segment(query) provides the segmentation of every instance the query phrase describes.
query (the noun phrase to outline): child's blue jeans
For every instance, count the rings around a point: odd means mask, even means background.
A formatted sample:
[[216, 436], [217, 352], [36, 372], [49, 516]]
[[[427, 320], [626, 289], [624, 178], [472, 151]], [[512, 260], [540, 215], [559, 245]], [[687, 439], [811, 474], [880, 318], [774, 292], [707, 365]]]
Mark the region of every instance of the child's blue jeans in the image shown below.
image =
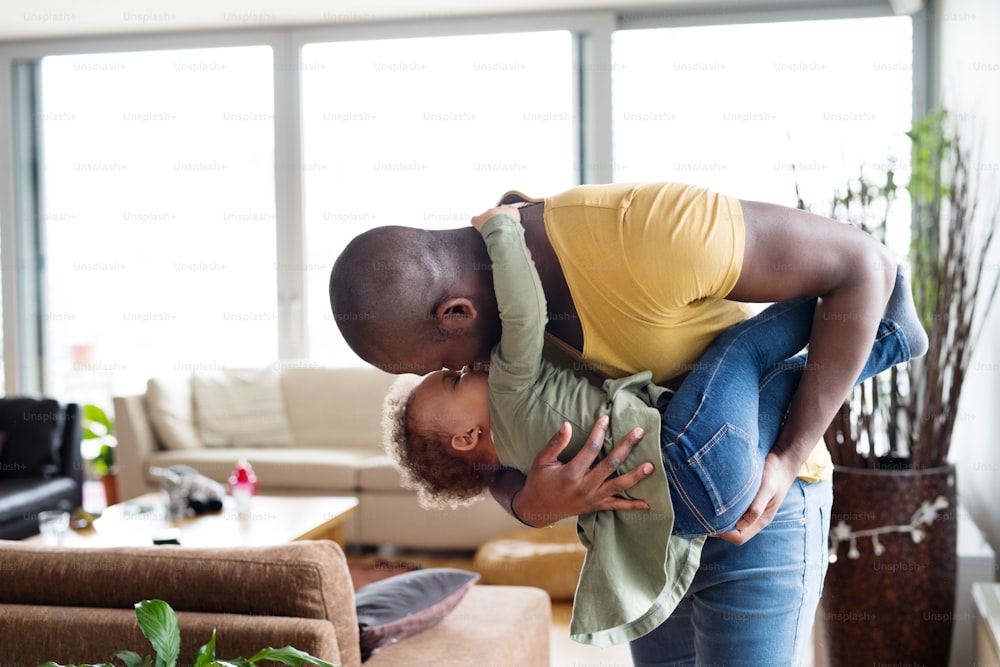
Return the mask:
[[[670, 485], [675, 517], [674, 534], [687, 537], [731, 531], [755, 496], [760, 484], [764, 461], [775, 440], [808, 359], [799, 353], [809, 341], [816, 305], [816, 298], [801, 298], [775, 304], [718, 336], [661, 413], [661, 450]], [[872, 351], [860, 375], [859, 382], [910, 358], [909, 344], [896, 323], [886, 317], [881, 321]]]

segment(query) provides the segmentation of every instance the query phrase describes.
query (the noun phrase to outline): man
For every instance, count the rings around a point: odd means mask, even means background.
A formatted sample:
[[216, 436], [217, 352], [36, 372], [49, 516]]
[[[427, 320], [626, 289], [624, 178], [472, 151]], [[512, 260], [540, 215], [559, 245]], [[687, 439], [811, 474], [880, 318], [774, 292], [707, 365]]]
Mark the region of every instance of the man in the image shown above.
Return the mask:
[[[811, 622], [825, 565], [824, 507], [828, 510], [831, 467], [820, 437], [854, 384], [868, 354], [894, 284], [895, 264], [881, 244], [855, 228], [795, 209], [736, 199], [681, 184], [619, 184], [578, 187], [540, 202], [513, 194], [500, 203], [528, 203], [520, 210], [526, 240], [539, 273], [549, 309], [548, 333], [563, 352], [610, 377], [650, 369], [660, 384], [680, 378], [719, 331], [749, 315], [742, 302], [773, 302], [806, 295], [819, 297], [811, 339], [809, 362], [780, 434], [766, 460], [760, 490], [737, 529], [723, 540], [709, 540], [703, 558], [704, 581], [692, 585], [690, 610], [675, 613], [678, 622], [704, 629], [698, 605], [721, 605], [733, 611], [728, 623], [712, 620], [709, 641], [729, 646], [695, 646], [694, 633], [665, 627], [632, 644], [634, 657], [641, 664], [649, 647], [658, 654], [695, 655], [701, 661], [761, 660], [765, 654], [791, 660]], [[331, 275], [331, 305], [344, 337], [361, 358], [390, 372], [426, 372], [486, 361], [501, 332], [486, 249], [473, 227], [435, 232], [393, 227], [373, 230], [356, 238], [338, 259]], [[648, 472], [641, 467], [613, 480], [609, 478], [631, 446], [627, 438], [597, 468], [589, 469], [598, 452], [591, 449], [565, 465], [556, 458], [566, 433], [560, 433], [544, 448], [527, 478], [510, 472], [490, 490], [517, 517], [530, 525], [546, 525], [562, 517], [596, 510], [639, 508], [642, 504], [615, 496]], [[766, 589], [754, 591], [750, 572], [763, 561], [776, 572], [790, 563], [770, 562], [768, 553], [797, 551], [800, 559], [794, 565], [811, 578], [807, 591], [789, 592], [795, 599], [777, 624], [748, 623], [764, 598], [755, 596], [782, 590], [762, 580]], [[793, 486], [797, 493], [790, 518], [769, 531], [776, 543], [756, 540], [737, 551], [732, 544], [743, 544], [769, 527]], [[736, 594], [747, 611], [733, 605], [733, 582], [720, 579], [721, 572], [741, 573]], [[809, 555], [804, 564], [794, 540], [808, 542]], [[604, 437], [599, 424], [591, 441], [597, 449]], [[792, 522], [798, 526], [793, 537], [782, 532]], [[796, 635], [778, 642], [769, 633]]]

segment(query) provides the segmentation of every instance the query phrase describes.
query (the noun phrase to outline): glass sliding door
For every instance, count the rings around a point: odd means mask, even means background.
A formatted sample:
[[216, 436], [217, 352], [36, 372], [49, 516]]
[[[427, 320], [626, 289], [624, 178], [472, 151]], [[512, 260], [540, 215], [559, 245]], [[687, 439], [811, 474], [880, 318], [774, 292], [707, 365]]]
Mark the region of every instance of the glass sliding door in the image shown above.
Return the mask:
[[912, 23], [909, 17], [884, 18], [808, 21], [617, 31], [613, 38], [613, 122], [615, 181], [670, 180], [701, 184], [737, 196], [795, 206], [797, 184], [802, 198], [817, 212], [828, 214], [834, 191], [865, 167], [867, 174], [885, 170], [890, 156], [899, 159], [898, 169], [907, 170], [910, 145], [904, 134], [909, 128], [912, 112]]
[[275, 238], [273, 57], [270, 46], [54, 56], [43, 58], [41, 70], [45, 324], [44, 356], [46, 392], [68, 399], [98, 400], [95, 396], [142, 387], [146, 379], [157, 374], [234, 366], [267, 365], [277, 357]]
[[575, 136], [579, 120], [574, 94], [573, 39], [568, 31], [312, 43], [302, 50], [302, 83], [304, 222], [306, 253], [306, 309], [310, 359], [344, 365], [362, 364], [342, 340], [329, 310], [328, 277], [333, 262], [350, 238], [371, 227], [394, 224], [426, 228], [450, 228], [468, 225], [471, 217], [492, 206], [503, 192], [514, 188], [544, 196], [575, 185], [577, 165]]

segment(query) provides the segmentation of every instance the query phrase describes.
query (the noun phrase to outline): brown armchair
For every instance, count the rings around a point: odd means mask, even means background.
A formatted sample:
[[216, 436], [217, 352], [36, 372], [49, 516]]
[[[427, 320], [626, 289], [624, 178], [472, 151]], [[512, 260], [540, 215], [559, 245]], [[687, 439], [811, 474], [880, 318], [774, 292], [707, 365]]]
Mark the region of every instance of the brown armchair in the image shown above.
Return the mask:
[[[134, 602], [154, 598], [165, 600], [178, 614], [182, 643], [180, 664], [188, 664], [198, 646], [206, 642], [215, 628], [218, 632], [217, 655], [227, 658], [251, 655], [262, 647], [291, 645], [343, 667], [362, 667], [359, 626], [352, 580], [344, 554], [333, 541], [303, 541], [275, 547], [205, 549], [163, 546], [108, 548], [47, 547], [37, 544], [0, 541], [0, 653], [3, 665], [33, 667], [47, 660], [76, 664], [107, 660], [123, 648], [150, 655], [149, 643], [136, 625]], [[412, 666], [461, 667], [499, 662], [526, 667], [548, 666], [551, 608], [548, 595], [537, 587], [474, 585], [453, 610], [435, 626], [386, 646], [364, 663], [364, 667]]]

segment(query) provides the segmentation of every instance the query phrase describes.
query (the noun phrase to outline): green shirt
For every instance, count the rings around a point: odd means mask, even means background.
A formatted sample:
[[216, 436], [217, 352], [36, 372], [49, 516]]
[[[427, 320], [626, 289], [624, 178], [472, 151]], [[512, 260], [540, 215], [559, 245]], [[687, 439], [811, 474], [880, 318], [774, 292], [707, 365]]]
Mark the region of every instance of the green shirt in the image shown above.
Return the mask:
[[652, 383], [649, 371], [605, 382], [602, 391], [572, 372], [545, 361], [542, 356], [546, 315], [545, 297], [520, 224], [510, 216], [500, 215], [492, 217], [481, 229], [492, 263], [494, 285], [502, 324], [501, 340], [492, 352], [489, 379], [492, 436], [500, 462], [527, 473], [539, 448], [567, 421], [573, 426], [572, 439], [560, 457], [565, 461], [579, 452], [594, 422], [600, 415], [610, 415], [610, 431], [603, 445], [605, 455], [632, 427], [643, 427], [646, 435], [622, 464], [621, 473], [649, 461], [656, 471], [630, 489], [629, 496], [646, 500], [648, 511], [604, 511], [578, 516], [577, 534], [587, 550], [575, 597], [570, 631], [574, 641], [603, 646], [634, 640], [659, 626], [672, 612], [686, 592], [698, 568], [704, 538], [689, 540], [672, 536], [673, 510], [659, 446], [660, 408], [669, 391]]

